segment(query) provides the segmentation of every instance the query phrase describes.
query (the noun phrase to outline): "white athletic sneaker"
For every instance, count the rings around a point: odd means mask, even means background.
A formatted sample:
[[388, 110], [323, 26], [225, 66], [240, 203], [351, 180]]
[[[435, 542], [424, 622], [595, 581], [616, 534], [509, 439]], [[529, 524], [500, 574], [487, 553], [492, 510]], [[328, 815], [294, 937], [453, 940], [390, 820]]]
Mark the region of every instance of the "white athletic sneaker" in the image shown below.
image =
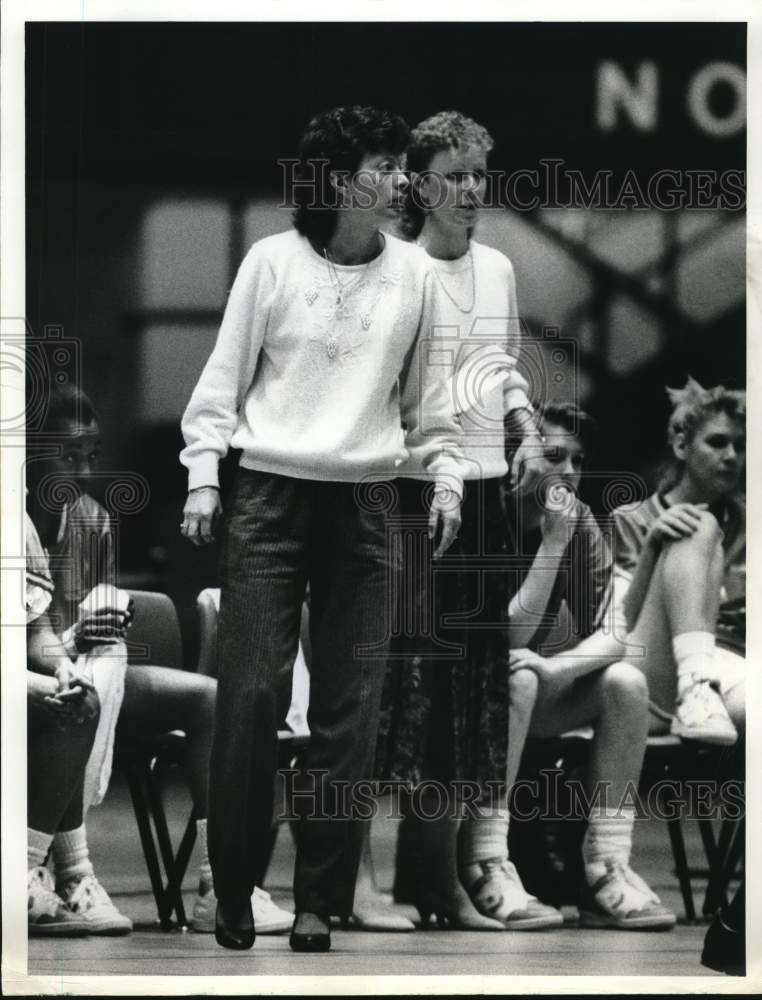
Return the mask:
[[668, 930], [676, 924], [676, 915], [665, 906], [640, 876], [629, 867], [611, 859], [606, 861], [606, 873], [592, 885], [584, 890], [579, 909], [581, 927], [644, 930]]
[[526, 892], [514, 865], [506, 858], [491, 858], [464, 867], [462, 880], [475, 907], [482, 915], [498, 920], [509, 930], [537, 930], [563, 926], [563, 916], [560, 911], [541, 902]]
[[87, 923], [78, 915], [73, 913], [64, 900], [56, 894], [51, 873], [46, 867], [40, 866], [28, 870], [28, 936], [50, 936], [83, 935], [88, 933]]
[[85, 921], [88, 933], [92, 935], [116, 935], [129, 934], [132, 929], [132, 920], [118, 911], [105, 890], [93, 874], [90, 874], [67, 882], [59, 888], [60, 894], [73, 913]]
[[[294, 922], [294, 914], [277, 906], [272, 900], [270, 894], [256, 886], [252, 895], [252, 909], [256, 934], [276, 934], [291, 930]], [[217, 899], [213, 887], [202, 883], [195, 901], [190, 926], [195, 933], [214, 933]]]
[[738, 734], [730, 718], [723, 700], [711, 681], [699, 680], [687, 689], [678, 702], [671, 728], [672, 734], [684, 738], [719, 745], [733, 745], [737, 740]]

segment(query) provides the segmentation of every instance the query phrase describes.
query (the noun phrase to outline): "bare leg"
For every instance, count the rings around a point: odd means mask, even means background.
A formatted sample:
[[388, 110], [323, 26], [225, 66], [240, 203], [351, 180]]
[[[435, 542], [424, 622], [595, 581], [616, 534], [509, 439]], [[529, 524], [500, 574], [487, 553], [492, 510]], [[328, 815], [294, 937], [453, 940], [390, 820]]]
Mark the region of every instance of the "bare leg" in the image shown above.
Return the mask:
[[698, 530], [690, 538], [670, 543], [664, 551], [662, 572], [666, 605], [672, 636], [692, 631], [714, 631], [718, 613], [723, 570], [720, 526], [712, 515], [704, 513]]
[[[509, 796], [517, 777], [526, 740], [529, 733], [539, 693], [538, 676], [531, 670], [518, 670], [509, 675], [509, 712], [507, 761], [506, 766], [506, 796]], [[503, 807], [507, 807], [507, 800]]]
[[53, 834], [59, 829], [71, 830], [82, 825], [82, 797], [85, 767], [91, 750], [97, 726], [98, 712], [81, 724], [60, 728], [40, 711], [30, 706], [29, 717], [27, 774], [28, 778], [28, 826], [37, 831]]
[[595, 732], [589, 766], [586, 775], [587, 797], [597, 788], [606, 788], [610, 803], [619, 803], [629, 782], [637, 784], [642, 766], [648, 731], [648, 691], [643, 674], [629, 663], [615, 663], [582, 678], [570, 686], [549, 694], [540, 690], [530, 729], [531, 736], [552, 736], [589, 724], [593, 724]]
[[619, 662], [604, 668], [555, 693], [540, 695], [531, 732], [538, 735], [551, 735], [592, 722], [595, 732], [585, 789], [590, 808], [582, 852], [587, 886], [580, 904], [580, 922], [582, 926], [640, 930], [660, 930], [674, 927], [675, 916], [629, 866], [635, 815], [634, 805], [625, 793], [636, 789], [646, 745], [648, 729], [648, 692], [645, 677], [637, 667]]
[[415, 926], [402, 914], [389, 905], [378, 890], [375, 883], [371, 844], [371, 823], [367, 822], [365, 831], [356, 882], [352, 915], [353, 924], [363, 930], [392, 931], [411, 931]]
[[451, 801], [440, 801], [421, 804], [425, 815], [417, 817], [413, 821], [419, 824], [423, 865], [420, 873], [415, 904], [421, 916], [422, 926], [426, 926], [430, 915], [434, 914], [441, 926], [447, 924], [454, 929], [471, 930], [503, 930], [503, 923], [481, 915], [476, 909], [462, 885], [458, 873], [457, 848], [461, 822]]
[[216, 681], [209, 677], [180, 670], [155, 666], [131, 665], [126, 672], [124, 697], [118, 725], [118, 735], [138, 740], [180, 728], [186, 733], [188, 741], [188, 777], [193, 802], [199, 817], [207, 816], [209, 759], [213, 728], [216, 691]]
[[[717, 524], [710, 514], [702, 520], [701, 528], [690, 538], [666, 545], [654, 569], [650, 585], [638, 619], [628, 639], [629, 650], [624, 659], [642, 670], [648, 681], [651, 700], [664, 712], [672, 714], [677, 690], [675, 661], [671, 642], [675, 636], [691, 632], [714, 633], [716, 623], [722, 579], [722, 555]], [[655, 730], [667, 727], [655, 723]]]

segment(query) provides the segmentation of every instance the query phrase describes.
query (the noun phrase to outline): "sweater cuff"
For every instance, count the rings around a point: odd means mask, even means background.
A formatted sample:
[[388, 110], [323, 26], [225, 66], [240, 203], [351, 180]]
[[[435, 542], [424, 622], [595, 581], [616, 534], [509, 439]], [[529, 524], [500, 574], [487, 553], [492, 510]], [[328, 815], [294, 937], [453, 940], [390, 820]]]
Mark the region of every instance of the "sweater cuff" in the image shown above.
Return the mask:
[[462, 471], [457, 460], [443, 451], [429, 466], [426, 472], [434, 478], [435, 484], [435, 492], [452, 492], [458, 497], [459, 501], [463, 499], [464, 488]]
[[206, 486], [219, 488], [218, 468], [219, 462], [218, 456], [211, 451], [197, 456], [189, 467], [188, 476], [188, 491]]

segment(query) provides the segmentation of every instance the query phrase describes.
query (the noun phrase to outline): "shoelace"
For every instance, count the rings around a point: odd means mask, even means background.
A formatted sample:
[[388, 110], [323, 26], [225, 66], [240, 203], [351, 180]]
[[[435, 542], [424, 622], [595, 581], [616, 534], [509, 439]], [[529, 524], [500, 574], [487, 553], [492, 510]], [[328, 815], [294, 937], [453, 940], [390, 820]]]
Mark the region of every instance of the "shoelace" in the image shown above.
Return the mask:
[[693, 701], [699, 706], [707, 718], [717, 717], [721, 714], [718, 710], [717, 701], [719, 696], [713, 686], [709, 681], [703, 681], [693, 686], [692, 690], [693, 694]]
[[72, 891], [68, 898], [68, 904], [73, 909], [80, 908], [82, 902], [86, 900], [92, 904], [105, 904], [110, 902], [106, 892], [94, 876], [89, 875], [83, 877]]

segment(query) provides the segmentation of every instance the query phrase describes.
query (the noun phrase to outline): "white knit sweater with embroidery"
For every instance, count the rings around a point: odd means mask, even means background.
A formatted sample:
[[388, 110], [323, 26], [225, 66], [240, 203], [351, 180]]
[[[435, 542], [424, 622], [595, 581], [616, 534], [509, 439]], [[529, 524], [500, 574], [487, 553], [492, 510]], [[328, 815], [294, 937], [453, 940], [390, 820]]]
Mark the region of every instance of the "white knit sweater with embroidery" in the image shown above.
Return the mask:
[[185, 443], [180, 459], [189, 470], [189, 488], [218, 484], [218, 463], [230, 446], [242, 450], [241, 464], [247, 468], [307, 479], [356, 482], [366, 478], [393, 478], [412, 447], [429, 473], [461, 492], [460, 427], [454, 417], [446, 369], [431, 361], [428, 337], [432, 327], [434, 280], [429, 259], [422, 249], [387, 235], [382, 253], [366, 265], [334, 267], [314, 251], [306, 238], [293, 230], [257, 241], [245, 257], [231, 291], [217, 341], [181, 420]]

